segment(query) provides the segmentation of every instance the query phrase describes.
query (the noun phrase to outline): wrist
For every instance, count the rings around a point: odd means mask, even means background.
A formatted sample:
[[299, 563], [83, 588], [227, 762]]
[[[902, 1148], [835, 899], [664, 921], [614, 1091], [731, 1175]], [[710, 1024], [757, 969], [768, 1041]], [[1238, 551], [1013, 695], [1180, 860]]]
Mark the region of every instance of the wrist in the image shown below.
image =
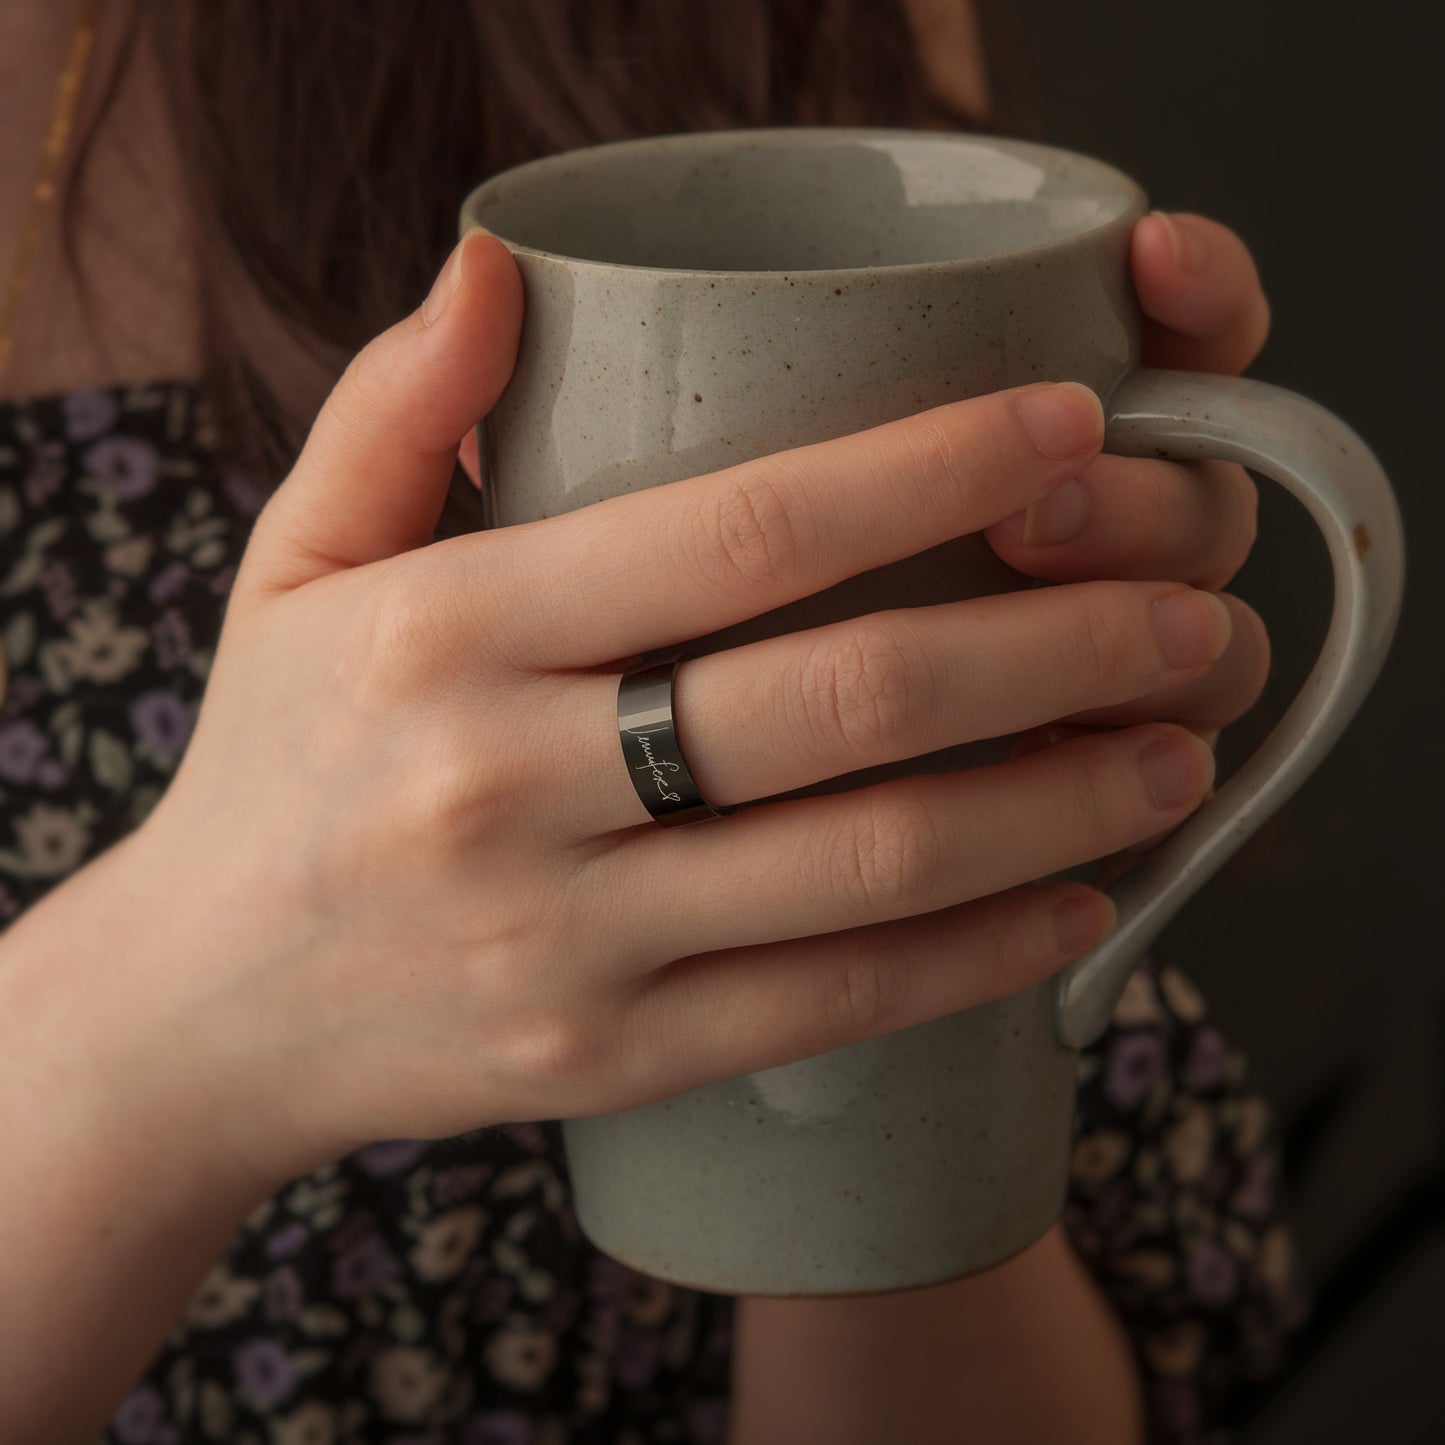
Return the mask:
[[207, 935], [215, 930], [193, 927], [175, 878], [157, 867], [137, 832], [60, 884], [10, 926], [0, 944], [0, 1087], [15, 1104], [14, 1120], [44, 1131], [46, 1152], [84, 1157], [95, 1177], [135, 1178], [138, 1160], [153, 1194], [181, 1213], [220, 1207], [244, 1211], [301, 1168], [247, 1136], [243, 1143], [230, 1123], [247, 1104], [246, 1083], [218, 1025], [222, 998], [206, 998]]
[[902, 1437], [921, 1445], [976, 1438], [1004, 1445], [1063, 1440], [1121, 1445], [1143, 1438], [1141, 1388], [1127, 1335], [1056, 1224], [1032, 1246], [994, 1268], [940, 1285], [866, 1296], [808, 1299], [740, 1298], [737, 1303], [733, 1382], [734, 1406], [728, 1445], [772, 1445], [799, 1439], [827, 1439], [837, 1445]]

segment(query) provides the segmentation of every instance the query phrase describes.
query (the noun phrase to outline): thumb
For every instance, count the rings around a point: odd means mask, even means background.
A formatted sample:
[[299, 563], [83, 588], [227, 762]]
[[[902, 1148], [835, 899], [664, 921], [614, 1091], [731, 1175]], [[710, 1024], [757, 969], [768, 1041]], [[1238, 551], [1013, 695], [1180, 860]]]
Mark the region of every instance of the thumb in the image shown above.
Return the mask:
[[294, 467], [258, 516], [241, 570], [250, 589], [287, 591], [327, 574], [399, 554], [430, 542], [447, 494], [463, 437], [494, 405], [514, 369], [523, 308], [522, 278], [505, 244], [481, 228], [471, 228], [450, 255], [423, 306], [375, 338], [353, 358], [319, 412]]

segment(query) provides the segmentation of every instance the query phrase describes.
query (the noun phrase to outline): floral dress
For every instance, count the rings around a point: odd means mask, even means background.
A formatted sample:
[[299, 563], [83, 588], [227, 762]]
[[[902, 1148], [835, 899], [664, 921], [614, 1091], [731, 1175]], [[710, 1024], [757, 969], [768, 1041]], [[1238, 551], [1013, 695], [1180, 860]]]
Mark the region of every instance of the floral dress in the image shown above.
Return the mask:
[[[659, 1282], [603, 1255], [579, 1232], [557, 1123], [528, 1121], [446, 1141], [382, 1140], [291, 1182], [247, 1217], [113, 1417], [103, 1439], [123, 1445], [221, 1441], [242, 1445], [561, 1445], [719, 1442], [725, 1434], [733, 1300]], [[263, 493], [219, 458], [200, 391], [180, 382], [0, 403], [0, 634], [11, 677], [0, 715], [0, 929], [58, 882], [141, 824], [172, 776], [192, 731], [233, 577]], [[1104, 1037], [1082, 1054], [1066, 1232], [1126, 1327], [1144, 1380], [1151, 1442], [1217, 1441], [1219, 1406], [1232, 1386], [1277, 1371], [1309, 1302], [1282, 1199], [1273, 1118], [1191, 984], [1178, 971], [1149, 962], [1132, 977]]]

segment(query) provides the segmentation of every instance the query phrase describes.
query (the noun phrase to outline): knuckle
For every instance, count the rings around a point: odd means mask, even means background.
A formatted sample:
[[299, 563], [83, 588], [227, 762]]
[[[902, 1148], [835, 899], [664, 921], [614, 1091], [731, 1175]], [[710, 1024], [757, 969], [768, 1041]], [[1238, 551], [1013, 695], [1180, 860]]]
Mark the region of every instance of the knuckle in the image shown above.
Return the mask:
[[407, 767], [399, 835], [435, 856], [450, 858], [473, 852], [486, 841], [499, 842], [515, 834], [516, 800], [505, 785], [503, 772], [488, 750], [460, 745], [447, 737], [434, 737], [414, 746], [414, 761]]
[[927, 714], [926, 701], [918, 696], [927, 670], [906, 630], [876, 618], [859, 625], [851, 625], [819, 645], [804, 667], [800, 699], [806, 724], [823, 757], [834, 760], [839, 756], [873, 762], [893, 759], [906, 744], [911, 721]]
[[897, 1028], [906, 1020], [910, 973], [908, 961], [869, 932], [849, 938], [824, 1000], [824, 1014], [833, 1036], [848, 1041], [859, 1041]]
[[444, 608], [397, 570], [383, 569], [356, 615], [356, 625], [351, 632], [344, 663], [350, 675], [344, 680], [359, 689], [362, 696], [392, 702], [414, 696], [421, 680], [435, 677], [439, 645], [445, 630]]
[[505, 1068], [509, 1081], [535, 1096], [539, 1094], [555, 1104], [563, 1104], [574, 1098], [585, 1097], [592, 1082], [608, 1077], [615, 1065], [613, 1045], [609, 1042], [610, 1030], [585, 1026], [574, 1017], [548, 1015], [516, 1030], [503, 1051]]
[[371, 435], [379, 419], [389, 419], [395, 414], [398, 394], [406, 394], [397, 385], [397, 358], [394, 351], [386, 346], [382, 337], [375, 337], [350, 358], [334, 385], [325, 405], [329, 422], [348, 443], [364, 444]]
[[1073, 624], [1067, 637], [1068, 662], [1086, 683], [1111, 697], [1138, 671], [1137, 660], [1140, 653], [1136, 628], [1131, 621], [1135, 598], [1131, 589], [1113, 584], [1101, 583], [1080, 587], [1080, 605], [1072, 615]]
[[909, 495], [918, 493], [917, 478], [928, 479], [926, 494], [947, 502], [968, 489], [972, 475], [965, 461], [958, 433], [939, 419], [933, 412], [913, 416], [901, 434], [905, 442], [905, 453], [902, 460], [911, 483]]
[[709, 490], [693, 518], [689, 552], [704, 576], [726, 588], [729, 594], [747, 595], [758, 588], [772, 589], [792, 576], [800, 557], [798, 529], [776, 467], [753, 466], [730, 475], [725, 485]]
[[915, 794], [886, 789], [853, 815], [836, 848], [834, 873], [844, 893], [854, 904], [862, 921], [868, 922], [929, 911], [943, 870], [942, 842], [938, 828], [925, 803]]
[[1106, 775], [1109, 771], [1087, 758], [1072, 760], [1062, 781], [1061, 796], [1069, 823], [1086, 843], [1107, 837], [1114, 832], [1119, 810], [1117, 802]]

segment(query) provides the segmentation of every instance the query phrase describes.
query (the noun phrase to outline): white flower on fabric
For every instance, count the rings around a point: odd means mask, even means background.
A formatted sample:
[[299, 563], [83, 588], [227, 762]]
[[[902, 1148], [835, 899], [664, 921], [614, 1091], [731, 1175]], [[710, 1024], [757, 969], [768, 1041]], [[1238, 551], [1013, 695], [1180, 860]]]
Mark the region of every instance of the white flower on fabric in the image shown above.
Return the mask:
[[498, 1381], [515, 1389], [527, 1391], [537, 1390], [551, 1372], [556, 1360], [556, 1342], [550, 1334], [530, 1324], [518, 1321], [493, 1335], [488, 1341], [485, 1350], [488, 1366]]
[[1196, 987], [1176, 969], [1166, 966], [1159, 971], [1159, 982], [1160, 990], [1169, 1007], [1179, 1019], [1187, 1023], [1196, 1022], [1204, 1018], [1207, 1011], [1205, 1001]]
[[308, 1401], [293, 1413], [271, 1424], [271, 1445], [334, 1445], [336, 1438], [336, 1414], [333, 1406], [317, 1401]]
[[408, 1254], [417, 1272], [426, 1281], [440, 1281], [454, 1278], [475, 1248], [487, 1218], [486, 1212], [477, 1206], [468, 1206], [442, 1214], [425, 1225]]
[[1185, 1320], [1172, 1323], [1146, 1335], [1142, 1343], [1143, 1353], [1156, 1372], [1164, 1376], [1174, 1378], [1188, 1378], [1194, 1374], [1203, 1355], [1208, 1336], [1208, 1328], [1204, 1322], [1197, 1320]]
[[73, 812], [37, 802], [25, 816], [14, 821], [14, 830], [20, 845], [21, 865], [27, 877], [50, 878], [63, 876], [77, 868], [91, 840], [90, 831]]
[[67, 666], [72, 677], [102, 683], [115, 682], [133, 670], [149, 644], [149, 635], [144, 629], [121, 626], [113, 604], [109, 599], [92, 599], [69, 623], [70, 639], [56, 643], [56, 650]]
[[213, 1329], [233, 1323], [247, 1312], [260, 1294], [260, 1283], [255, 1280], [233, 1277], [223, 1264], [217, 1264], [210, 1270], [193, 1296], [184, 1313], [184, 1322], [202, 1329]]
[[1165, 1018], [1153, 980], [1146, 968], [1141, 967], [1129, 976], [1122, 993], [1113, 1011], [1113, 1023], [1123, 1027], [1140, 1027], [1160, 1022]]
[[1120, 1130], [1102, 1130], [1080, 1137], [1073, 1148], [1070, 1173], [1075, 1180], [1091, 1183], [1100, 1182], [1116, 1174], [1128, 1156], [1131, 1146], [1131, 1137]]
[[389, 1420], [401, 1423], [420, 1423], [435, 1406], [446, 1383], [446, 1369], [428, 1350], [407, 1346], [395, 1346], [383, 1350], [372, 1360], [370, 1371], [370, 1392]]
[[1163, 1149], [1175, 1176], [1181, 1181], [1192, 1182], [1202, 1179], [1207, 1171], [1212, 1158], [1215, 1139], [1215, 1126], [1208, 1106], [1200, 1103], [1192, 1103], [1179, 1122], [1166, 1132], [1163, 1143]]

